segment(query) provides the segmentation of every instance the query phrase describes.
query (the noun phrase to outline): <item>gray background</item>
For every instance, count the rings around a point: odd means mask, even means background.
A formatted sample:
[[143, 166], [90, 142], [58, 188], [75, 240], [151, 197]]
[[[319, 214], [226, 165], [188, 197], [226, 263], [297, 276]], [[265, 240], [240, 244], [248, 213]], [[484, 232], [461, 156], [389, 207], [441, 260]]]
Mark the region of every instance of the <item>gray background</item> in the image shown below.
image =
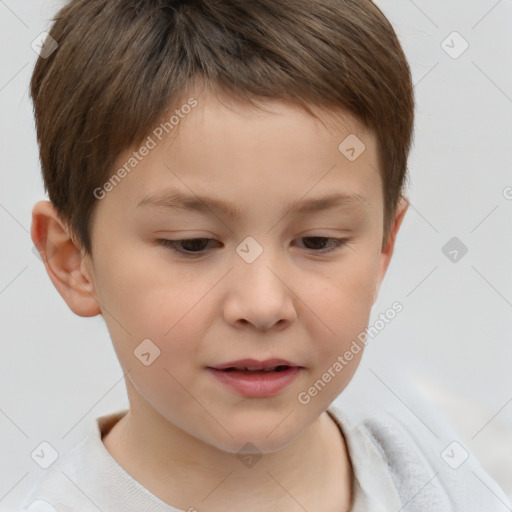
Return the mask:
[[[371, 323], [397, 299], [405, 309], [370, 342], [355, 379], [369, 396], [377, 393], [415, 413], [416, 393], [442, 412], [469, 448], [512, 497], [512, 271], [512, 174], [511, 170], [512, 142], [512, 1], [381, 0], [376, 2], [393, 23], [413, 70], [417, 103], [415, 139], [409, 165], [411, 206], [403, 224], [392, 261], [372, 313]], [[49, 24], [61, 1], [0, 0], [0, 138], [1, 158], [0, 221], [1, 236], [0, 285], [1, 354], [0, 363], [0, 507], [16, 506], [43, 472], [29, 455], [42, 441], [47, 441], [61, 454], [81, 440], [96, 417], [128, 406], [121, 372], [101, 317], [83, 319], [73, 314], [52, 285], [40, 260], [34, 254], [30, 234], [32, 204], [44, 198], [28, 85], [36, 56], [30, 44]], [[469, 250], [457, 263], [450, 260], [441, 249], [454, 236]], [[460, 39], [447, 38], [452, 57], [441, 47], [444, 40], [455, 30], [469, 43], [469, 49], [456, 58], [452, 56], [462, 48]]]

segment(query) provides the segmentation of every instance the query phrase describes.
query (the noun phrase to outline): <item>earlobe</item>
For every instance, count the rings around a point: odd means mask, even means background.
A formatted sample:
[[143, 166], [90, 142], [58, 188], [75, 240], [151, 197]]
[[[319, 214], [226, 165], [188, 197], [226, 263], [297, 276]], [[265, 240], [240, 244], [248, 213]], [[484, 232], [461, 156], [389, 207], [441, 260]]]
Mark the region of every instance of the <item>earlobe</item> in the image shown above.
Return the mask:
[[82, 263], [83, 259], [80, 249], [73, 241], [65, 224], [60, 218], [52, 203], [48, 201], [40, 201], [33, 206], [32, 215], [31, 237], [34, 244], [39, 251], [47, 272], [53, 284], [72, 311], [76, 314], [83, 317], [95, 316], [102, 313], [96, 297], [93, 277]]

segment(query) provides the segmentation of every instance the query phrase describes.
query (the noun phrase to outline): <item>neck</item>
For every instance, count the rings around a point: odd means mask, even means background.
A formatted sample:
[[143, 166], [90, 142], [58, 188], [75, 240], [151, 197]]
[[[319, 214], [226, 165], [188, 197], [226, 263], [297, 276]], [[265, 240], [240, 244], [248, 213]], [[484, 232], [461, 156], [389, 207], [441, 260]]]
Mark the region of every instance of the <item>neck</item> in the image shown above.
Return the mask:
[[242, 509], [248, 512], [264, 510], [269, 511], [277, 510], [319, 512], [349, 511], [351, 502], [352, 470], [345, 441], [339, 429], [326, 411], [296, 439], [279, 451], [263, 455], [253, 466], [249, 458], [246, 466], [236, 455], [220, 450], [193, 437], [170, 423], [152, 409], [151, 418], [132, 409], [104, 436], [103, 442], [107, 450], [130, 475], [158, 498], [172, 506], [184, 510], [205, 510], [209, 512], [226, 511], [226, 503], [230, 503], [230, 509]]

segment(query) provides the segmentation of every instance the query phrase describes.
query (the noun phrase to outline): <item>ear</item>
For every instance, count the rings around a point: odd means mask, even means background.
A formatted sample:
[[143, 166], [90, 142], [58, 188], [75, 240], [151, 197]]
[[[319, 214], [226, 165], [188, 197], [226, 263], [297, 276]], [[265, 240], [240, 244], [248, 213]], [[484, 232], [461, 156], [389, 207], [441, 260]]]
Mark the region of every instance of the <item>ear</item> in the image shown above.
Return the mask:
[[100, 306], [96, 298], [92, 271], [87, 257], [81, 255], [80, 249], [70, 237], [66, 224], [62, 222], [52, 203], [48, 201], [40, 201], [33, 206], [32, 215], [31, 238], [41, 257], [51, 281], [71, 310], [76, 314], [83, 317], [89, 317], [101, 314]]
[[398, 204], [394, 223], [392, 227], [389, 239], [387, 241], [387, 245], [383, 242], [382, 251], [380, 257], [378, 276], [376, 280], [374, 289], [373, 304], [376, 301], [381, 284], [391, 260], [395, 244], [397, 234], [401, 225], [406, 212], [409, 206], [409, 202], [406, 197], [402, 196]]

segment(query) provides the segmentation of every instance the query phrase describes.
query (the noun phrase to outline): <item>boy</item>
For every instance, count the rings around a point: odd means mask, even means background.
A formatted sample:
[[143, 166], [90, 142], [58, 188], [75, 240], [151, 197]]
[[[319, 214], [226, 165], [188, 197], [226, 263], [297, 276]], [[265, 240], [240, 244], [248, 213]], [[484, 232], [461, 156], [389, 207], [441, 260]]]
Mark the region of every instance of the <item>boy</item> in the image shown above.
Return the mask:
[[86, 440], [49, 469], [24, 505], [29, 512], [80, 511], [309, 511], [497, 511], [509, 506], [503, 493], [472, 457], [460, 470], [448, 467], [411, 421], [368, 406], [362, 419], [332, 404], [348, 385], [362, 357], [365, 327], [393, 252], [395, 240], [409, 203], [402, 194], [413, 129], [414, 105], [410, 71], [394, 30], [379, 9], [368, 0], [72, 0], [58, 13], [31, 82], [44, 180], [50, 199], [34, 205], [31, 236], [42, 255], [48, 275], [72, 311], [83, 317], [103, 315], [124, 374], [131, 408], [98, 418]]

